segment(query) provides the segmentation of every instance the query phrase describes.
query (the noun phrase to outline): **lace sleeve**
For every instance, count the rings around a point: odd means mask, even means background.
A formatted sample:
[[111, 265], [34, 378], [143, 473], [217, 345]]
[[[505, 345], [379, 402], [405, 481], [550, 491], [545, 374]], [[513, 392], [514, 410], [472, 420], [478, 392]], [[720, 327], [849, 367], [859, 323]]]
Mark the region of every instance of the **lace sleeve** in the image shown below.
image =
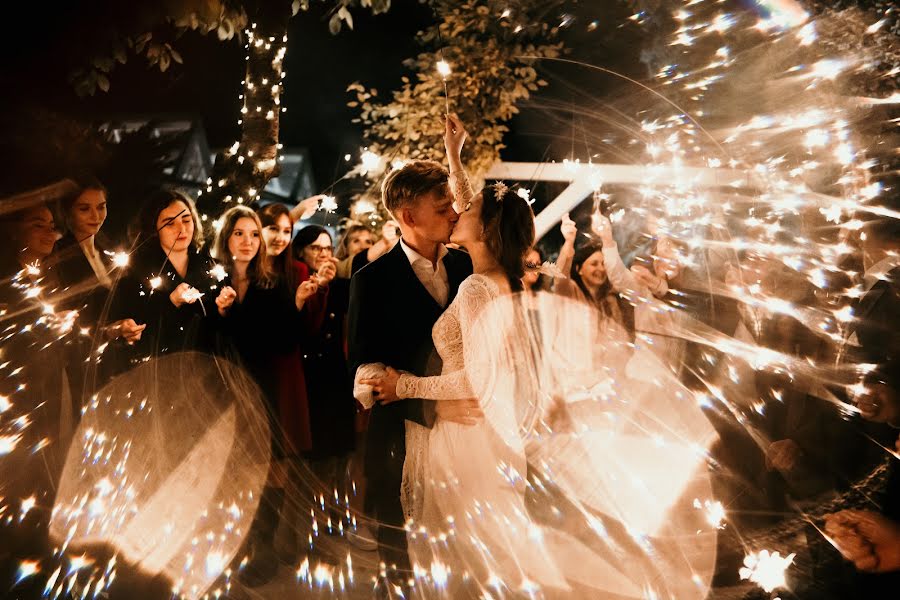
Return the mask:
[[[398, 379], [397, 394], [400, 398], [418, 398], [434, 400], [458, 399], [472, 397], [473, 393], [464, 360], [464, 341], [467, 337], [470, 329], [475, 323], [480, 313], [494, 297], [496, 286], [488, 278], [478, 275], [473, 275], [466, 279], [460, 287], [456, 298], [448, 311], [448, 318], [454, 319], [450, 327], [442, 328], [441, 333], [445, 339], [435, 341], [436, 346], [445, 348], [444, 364], [445, 372], [438, 376], [422, 377], [403, 375]], [[469, 364], [469, 369], [477, 367]]]
[[457, 169], [450, 174], [449, 182], [450, 188], [457, 205], [461, 210], [475, 195], [468, 178], [466, 171], [462, 169]]
[[400, 399], [413, 398], [419, 398], [431, 400], [452, 400], [471, 397], [472, 393], [464, 368], [459, 370], [437, 376], [425, 377], [418, 377], [406, 374], [400, 376], [397, 386], [397, 394]]

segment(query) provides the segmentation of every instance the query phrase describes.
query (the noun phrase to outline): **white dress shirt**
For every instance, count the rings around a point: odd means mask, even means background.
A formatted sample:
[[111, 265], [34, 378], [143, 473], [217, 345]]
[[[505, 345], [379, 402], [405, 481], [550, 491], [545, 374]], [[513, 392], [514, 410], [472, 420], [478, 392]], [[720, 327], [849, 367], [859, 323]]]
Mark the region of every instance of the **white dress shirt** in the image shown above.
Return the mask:
[[417, 277], [424, 287], [440, 306], [445, 307], [448, 299], [449, 291], [449, 286], [447, 270], [443, 263], [443, 259], [448, 253], [447, 249], [442, 243], [438, 248], [438, 256], [436, 266], [428, 259], [424, 257], [405, 243], [401, 237], [400, 244], [410, 263]]
[[108, 288], [111, 287], [112, 283], [106, 268], [102, 261], [94, 244], [94, 237], [90, 236], [78, 244], [101, 285]]

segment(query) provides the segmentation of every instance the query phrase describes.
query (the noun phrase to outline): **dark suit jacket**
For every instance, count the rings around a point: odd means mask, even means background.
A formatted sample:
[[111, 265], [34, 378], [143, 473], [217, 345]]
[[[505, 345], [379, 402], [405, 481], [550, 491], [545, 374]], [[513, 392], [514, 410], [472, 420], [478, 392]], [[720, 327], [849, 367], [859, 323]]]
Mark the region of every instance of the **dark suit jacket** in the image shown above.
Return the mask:
[[[441, 364], [432, 340], [432, 326], [445, 309], [436, 302], [417, 278], [399, 242], [391, 251], [354, 274], [351, 282], [348, 318], [348, 347], [351, 378], [360, 364], [381, 362], [388, 366], [420, 376], [439, 374]], [[410, 399], [385, 405], [376, 404], [372, 410], [368, 433], [366, 469], [384, 467], [387, 459], [399, 460], [401, 468], [405, 452], [405, 419], [430, 427], [434, 420], [434, 402]], [[460, 283], [472, 273], [471, 261], [466, 253], [451, 248], [443, 260], [448, 276], [448, 305], [454, 299]]]
[[[63, 236], [55, 245], [51, 261], [62, 288], [67, 290], [66, 299], [60, 308], [80, 310], [79, 322], [81, 326], [95, 327], [101, 319], [109, 291], [100, 282], [78, 243], [71, 232]], [[95, 241], [96, 249], [101, 262], [110, 274], [110, 279], [114, 279], [116, 274], [112, 272], [111, 261], [98, 241]]]

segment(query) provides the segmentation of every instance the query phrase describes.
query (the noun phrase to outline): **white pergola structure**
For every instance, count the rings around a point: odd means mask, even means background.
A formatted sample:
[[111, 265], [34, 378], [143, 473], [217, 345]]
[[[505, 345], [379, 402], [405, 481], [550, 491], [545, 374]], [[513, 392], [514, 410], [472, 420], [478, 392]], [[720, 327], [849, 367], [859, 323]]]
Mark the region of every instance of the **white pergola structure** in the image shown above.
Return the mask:
[[561, 221], [564, 214], [571, 210], [601, 185], [612, 184], [622, 184], [646, 187], [669, 187], [675, 185], [687, 188], [713, 188], [731, 186], [737, 188], [762, 188], [762, 180], [756, 172], [751, 171], [716, 168], [705, 168], [665, 165], [625, 165], [609, 164], [498, 162], [485, 175], [485, 180], [542, 181], [569, 182], [568, 187], [535, 216], [536, 238], [540, 238]]

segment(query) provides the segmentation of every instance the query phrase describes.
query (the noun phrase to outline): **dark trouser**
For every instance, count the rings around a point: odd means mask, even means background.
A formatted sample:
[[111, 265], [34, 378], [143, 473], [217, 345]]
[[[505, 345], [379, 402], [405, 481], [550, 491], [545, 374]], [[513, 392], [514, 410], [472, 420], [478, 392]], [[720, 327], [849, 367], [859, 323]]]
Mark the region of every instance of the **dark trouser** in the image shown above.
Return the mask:
[[388, 568], [388, 573], [394, 570], [411, 571], [406, 534], [404, 527], [405, 520], [400, 499], [400, 493], [402, 481], [402, 460], [398, 464], [378, 472], [370, 471], [367, 475], [367, 507], [373, 511], [370, 517], [377, 520], [379, 525], [376, 537], [380, 559]]

